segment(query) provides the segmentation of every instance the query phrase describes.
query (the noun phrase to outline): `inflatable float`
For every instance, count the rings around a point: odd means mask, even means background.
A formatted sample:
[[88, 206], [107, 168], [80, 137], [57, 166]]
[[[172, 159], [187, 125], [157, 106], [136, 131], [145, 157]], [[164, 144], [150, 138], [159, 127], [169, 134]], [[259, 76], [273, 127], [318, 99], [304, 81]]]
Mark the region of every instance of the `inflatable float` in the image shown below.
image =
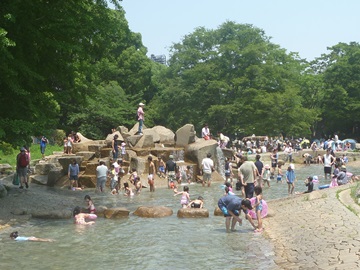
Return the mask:
[[[263, 218], [265, 218], [267, 216], [268, 212], [268, 206], [265, 200], [262, 200], [262, 204], [263, 208], [261, 212], [262, 219]], [[253, 210], [249, 210], [249, 215], [253, 218], [251, 219], [255, 219], [257, 218], [256, 214], [255, 210], [256, 211], [254, 207]], [[250, 199], [252, 206], [254, 206], [256, 202], [256, 197], [254, 197]]]
[[320, 186], [317, 188], [321, 189], [325, 189], [330, 187], [330, 184], [327, 184], [325, 185]]

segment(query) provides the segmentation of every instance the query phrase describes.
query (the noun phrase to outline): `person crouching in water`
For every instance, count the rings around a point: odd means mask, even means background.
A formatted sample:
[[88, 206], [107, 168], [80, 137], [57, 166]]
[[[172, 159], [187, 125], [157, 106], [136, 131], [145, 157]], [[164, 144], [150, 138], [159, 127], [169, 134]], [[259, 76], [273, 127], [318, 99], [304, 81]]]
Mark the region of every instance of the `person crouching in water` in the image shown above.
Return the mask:
[[256, 227], [253, 222], [251, 217], [248, 213], [248, 210], [252, 210], [252, 208], [250, 200], [246, 199], [241, 199], [240, 197], [232, 195], [226, 195], [222, 197], [221, 197], [218, 202], [218, 206], [223, 213], [225, 218], [226, 232], [230, 232], [230, 223], [231, 225], [231, 231], [235, 231], [235, 226], [238, 221], [241, 226], [242, 224], [242, 220], [239, 216], [241, 212], [241, 210], [244, 212], [246, 219], [250, 222], [252, 226], [256, 229]]

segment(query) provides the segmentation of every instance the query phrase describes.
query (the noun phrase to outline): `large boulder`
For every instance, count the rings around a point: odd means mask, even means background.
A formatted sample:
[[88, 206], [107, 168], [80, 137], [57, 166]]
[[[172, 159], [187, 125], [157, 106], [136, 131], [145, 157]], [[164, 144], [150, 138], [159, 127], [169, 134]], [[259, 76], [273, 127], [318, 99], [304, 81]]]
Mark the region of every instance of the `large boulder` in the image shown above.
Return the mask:
[[95, 157], [98, 158], [100, 158], [101, 154], [101, 149], [105, 147], [106, 146], [105, 141], [101, 141], [104, 143], [93, 144], [89, 144], [88, 147], [88, 151], [93, 152], [95, 153]]
[[53, 163], [38, 163], [35, 167], [35, 173], [39, 175], [48, 175], [48, 174], [51, 170], [56, 168], [57, 166]]
[[[175, 142], [175, 135], [173, 131], [169, 129], [162, 126], [155, 126], [148, 130], [152, 130], [158, 134], [160, 138], [160, 143], [165, 145], [168, 146], [173, 146]], [[145, 130], [144, 131], [145, 133]]]
[[87, 161], [93, 159], [95, 156], [95, 152], [91, 151], [79, 151], [81, 152], [77, 152], [77, 156], [82, 156], [84, 161]]
[[151, 135], [153, 140], [154, 146], [156, 142], [157, 143], [160, 143], [160, 135], [152, 128], [150, 129], [146, 129], [143, 131], [143, 135], [145, 136], [147, 135]]
[[143, 157], [139, 157], [138, 156], [131, 158], [129, 171], [130, 170], [133, 168], [136, 168], [138, 175], [142, 174], [147, 171], [147, 165], [146, 167], [147, 161], [147, 159]]
[[57, 182], [63, 175], [62, 170], [61, 168], [54, 168], [49, 172], [47, 182], [47, 186], [54, 187]]
[[33, 218], [50, 219], [69, 219], [73, 216], [72, 215], [71, 211], [67, 210], [53, 210], [49, 211], [43, 210], [33, 210], [31, 213], [31, 214]]
[[183, 209], [179, 209], [177, 213], [177, 217], [184, 218], [200, 218], [209, 217], [209, 212], [207, 209], [201, 208], [181, 208]]
[[89, 147], [91, 146], [96, 146], [96, 145], [102, 148], [102, 146], [103, 148], [106, 144], [105, 140], [98, 140], [94, 141], [92, 140], [88, 140], [86, 141], [82, 141], [78, 143], [74, 143], [73, 146], [73, 153], [76, 153], [82, 151], [90, 151], [97, 152], [93, 149]]
[[124, 126], [118, 126], [116, 129], [116, 131], [119, 131], [121, 135], [122, 135], [129, 132], [128, 128]]
[[85, 173], [83, 174], [90, 175], [96, 175], [96, 169], [98, 165], [99, 167], [99, 162], [97, 161], [91, 161], [93, 162], [88, 162], [86, 165]]
[[30, 177], [30, 181], [31, 183], [35, 183], [41, 185], [47, 185], [48, 181], [48, 175], [31, 175]]
[[[139, 123], [137, 122], [131, 129], [128, 133], [131, 135], [135, 135], [138, 131]], [[143, 123], [143, 131], [147, 128]]]
[[142, 135], [130, 135], [132, 136], [128, 136], [126, 140], [127, 145], [131, 146], [129, 147], [134, 147], [140, 139], [141, 139]]
[[218, 207], [217, 206], [214, 210], [214, 216], [223, 216], [224, 215], [220, 208]]
[[196, 132], [193, 124], [187, 124], [177, 130], [175, 134], [175, 145], [178, 147], [185, 147], [186, 145], [194, 143], [196, 139]]
[[145, 134], [141, 136], [140, 140], [136, 143], [135, 147], [138, 148], [151, 148], [155, 147], [155, 142], [154, 144], [153, 136], [150, 134], [147, 135]]
[[79, 175], [79, 181], [78, 179], [79, 185], [79, 186], [83, 186], [87, 188], [95, 188], [96, 186], [96, 182], [97, 180], [96, 175], [89, 175], [83, 174], [85, 175]]
[[58, 158], [58, 161], [62, 167], [62, 172], [64, 175], [68, 173], [69, 164], [71, 164], [74, 158], [76, 160], [77, 164], [81, 164], [83, 160], [83, 156], [74, 156], [70, 155], [68, 156], [63, 156]]
[[216, 164], [217, 156], [217, 152], [216, 148], [218, 147], [217, 141], [213, 140], [209, 140], [199, 139], [196, 142], [189, 145], [185, 148], [185, 159], [191, 160], [192, 161], [198, 164], [199, 168], [201, 165], [201, 161], [206, 157], [209, 152], [211, 154], [211, 158], [214, 162], [214, 164]]
[[107, 218], [114, 218], [112, 219], [119, 218], [128, 217], [130, 212], [130, 211], [124, 208], [118, 207], [116, 208], [109, 208], [105, 210], [104, 211], [104, 217]]
[[111, 146], [115, 135], [118, 135], [118, 139], [117, 140], [119, 146], [121, 142], [124, 141], [124, 140], [121, 133], [118, 131], [113, 132], [115, 133], [109, 134], [108, 134], [105, 140], [107, 146]]
[[163, 206], [139, 206], [133, 214], [140, 217], [155, 218], [170, 216], [173, 214], [173, 210], [170, 208]]

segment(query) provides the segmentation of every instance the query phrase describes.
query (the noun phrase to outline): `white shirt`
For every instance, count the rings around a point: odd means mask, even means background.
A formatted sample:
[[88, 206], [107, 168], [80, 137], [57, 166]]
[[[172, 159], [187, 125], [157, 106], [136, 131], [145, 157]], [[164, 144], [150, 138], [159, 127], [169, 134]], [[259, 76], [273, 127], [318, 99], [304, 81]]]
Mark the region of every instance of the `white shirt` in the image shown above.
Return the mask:
[[203, 127], [202, 130], [202, 138], [206, 136], [209, 136], [210, 134], [209, 128]]
[[202, 160], [202, 164], [203, 172], [206, 173], [212, 173], [212, 168], [214, 165], [213, 159], [212, 161], [210, 158], [205, 158]]

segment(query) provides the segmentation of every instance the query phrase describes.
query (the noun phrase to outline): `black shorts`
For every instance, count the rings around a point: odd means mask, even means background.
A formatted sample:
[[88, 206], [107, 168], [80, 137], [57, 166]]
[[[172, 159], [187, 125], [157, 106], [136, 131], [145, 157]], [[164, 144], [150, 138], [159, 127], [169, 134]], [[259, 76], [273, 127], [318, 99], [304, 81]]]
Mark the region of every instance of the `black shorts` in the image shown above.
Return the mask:
[[331, 169], [333, 168], [329, 167], [324, 167], [324, 173], [327, 174], [331, 174]]
[[277, 166], [277, 162], [272, 162], [271, 165], [272, 168], [276, 168]]

